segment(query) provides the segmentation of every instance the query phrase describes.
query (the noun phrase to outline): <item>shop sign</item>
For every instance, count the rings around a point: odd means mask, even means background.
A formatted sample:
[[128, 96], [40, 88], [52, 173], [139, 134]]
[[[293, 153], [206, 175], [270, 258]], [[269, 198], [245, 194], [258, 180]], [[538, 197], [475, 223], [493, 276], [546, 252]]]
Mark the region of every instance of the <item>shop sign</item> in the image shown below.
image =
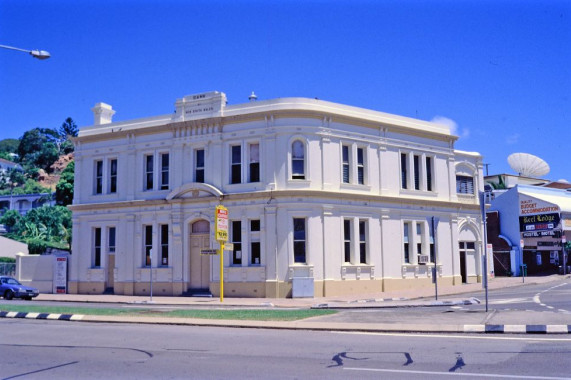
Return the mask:
[[555, 236], [557, 235], [555, 231], [551, 230], [552, 231], [539, 231], [523, 232], [522, 236], [525, 238], [538, 237], [551, 236]]
[[560, 219], [559, 213], [552, 213], [550, 214], [544, 214], [524, 216], [519, 216], [520, 228], [521, 232], [531, 231], [546, 230], [551, 230], [558, 226]]
[[548, 213], [559, 212], [559, 207], [553, 204], [549, 203], [533, 198], [520, 195], [520, 215], [530, 215]]

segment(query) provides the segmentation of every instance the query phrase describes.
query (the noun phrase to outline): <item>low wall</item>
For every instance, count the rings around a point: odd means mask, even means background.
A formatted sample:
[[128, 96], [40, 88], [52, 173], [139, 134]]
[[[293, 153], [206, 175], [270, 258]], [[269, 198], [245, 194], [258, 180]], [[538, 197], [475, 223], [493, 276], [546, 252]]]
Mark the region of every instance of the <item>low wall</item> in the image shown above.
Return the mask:
[[39, 289], [40, 293], [53, 293], [53, 284], [54, 256], [50, 255], [16, 255], [16, 279], [25, 285], [34, 287]]

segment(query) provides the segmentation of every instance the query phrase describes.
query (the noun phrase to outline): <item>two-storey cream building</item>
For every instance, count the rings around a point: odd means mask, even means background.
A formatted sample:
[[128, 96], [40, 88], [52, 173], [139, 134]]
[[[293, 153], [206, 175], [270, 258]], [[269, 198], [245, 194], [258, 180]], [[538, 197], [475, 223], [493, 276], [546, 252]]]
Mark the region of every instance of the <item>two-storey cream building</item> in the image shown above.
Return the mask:
[[102, 293], [107, 290], [117, 294], [144, 295], [150, 292], [151, 275], [154, 295], [179, 295], [203, 291], [219, 295], [219, 256], [201, 255], [201, 249], [217, 247], [213, 238], [215, 205], [222, 204], [229, 209], [229, 240], [235, 248], [223, 254], [224, 296], [267, 297], [287, 297], [303, 295], [323, 296], [372, 293], [431, 285], [434, 265], [439, 281], [453, 285], [481, 279], [482, 225], [477, 193], [483, 189], [482, 157], [478, 154], [454, 150], [455, 137], [445, 125], [309, 98], [283, 98], [228, 105], [225, 94], [217, 91], [183, 97], [175, 102], [175, 113], [113, 123], [113, 108], [101, 102], [94, 106], [95, 124], [81, 129], [75, 142], [76, 154], [72, 253], [70, 261], [69, 288], [72, 293]]

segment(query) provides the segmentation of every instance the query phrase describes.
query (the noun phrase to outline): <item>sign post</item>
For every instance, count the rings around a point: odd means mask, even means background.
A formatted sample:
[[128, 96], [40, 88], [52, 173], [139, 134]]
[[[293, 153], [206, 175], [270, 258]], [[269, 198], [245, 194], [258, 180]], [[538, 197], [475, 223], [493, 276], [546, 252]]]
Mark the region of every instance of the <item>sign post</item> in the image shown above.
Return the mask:
[[[567, 243], [566, 237], [564, 234], [565, 230], [564, 232], [563, 228], [562, 226], [562, 245], [563, 263], [563, 275], [567, 275], [566, 270], [567, 263], [566, 256], [566, 241]], [[562, 224], [563, 226], [563, 223]]]
[[220, 302], [223, 302], [223, 297], [224, 293], [223, 288], [223, 269], [224, 265], [223, 258], [224, 244], [228, 239], [228, 209], [221, 205], [217, 205], [215, 211], [215, 238], [218, 242], [220, 246], [218, 253], [220, 261]]

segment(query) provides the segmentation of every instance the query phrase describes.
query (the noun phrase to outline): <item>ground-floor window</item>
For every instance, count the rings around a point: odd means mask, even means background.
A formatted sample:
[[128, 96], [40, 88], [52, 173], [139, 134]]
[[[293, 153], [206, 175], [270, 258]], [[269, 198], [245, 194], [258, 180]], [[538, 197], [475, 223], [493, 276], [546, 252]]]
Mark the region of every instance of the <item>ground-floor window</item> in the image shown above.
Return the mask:
[[144, 266], [150, 267], [151, 265], [152, 243], [152, 237], [153, 229], [152, 225], [147, 225], [145, 226], [144, 227]]
[[233, 221], [231, 224], [231, 242], [235, 245], [232, 253], [232, 257], [231, 264], [238, 266], [242, 264], [242, 240], [241, 225], [241, 221]]
[[93, 267], [97, 268], [101, 266], [101, 243], [102, 237], [101, 232], [101, 228], [94, 228], [94, 234], [93, 232], [94, 238], [93, 260]]
[[303, 218], [293, 218], [293, 228], [294, 232], [293, 236], [294, 240], [294, 263], [306, 263], [306, 220]]
[[161, 260], [160, 265], [164, 266], [168, 266], [168, 260], [169, 246], [168, 242], [169, 238], [169, 228], [168, 224], [164, 224], [160, 226], [161, 236], [160, 235], [161, 246]]
[[403, 227], [403, 239], [404, 245], [403, 250], [404, 254], [403, 259], [404, 263], [410, 263], [410, 256], [409, 235], [409, 229], [410, 223], [408, 222], [404, 222]]

